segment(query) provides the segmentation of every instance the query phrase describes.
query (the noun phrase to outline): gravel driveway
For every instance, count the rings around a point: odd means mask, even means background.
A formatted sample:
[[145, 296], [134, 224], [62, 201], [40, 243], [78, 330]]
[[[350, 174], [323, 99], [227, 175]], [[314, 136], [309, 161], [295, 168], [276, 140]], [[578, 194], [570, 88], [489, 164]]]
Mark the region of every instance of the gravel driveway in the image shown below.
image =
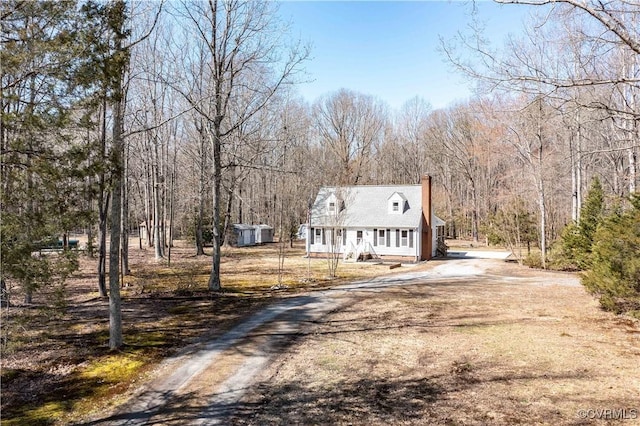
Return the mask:
[[[585, 419], [576, 418], [579, 409], [622, 408], [631, 417], [640, 406], [637, 356], [640, 352], [636, 325], [619, 325], [614, 318], [599, 311], [590, 297], [585, 294], [575, 276], [531, 271], [499, 260], [463, 257], [449, 260], [430, 262], [387, 276], [283, 299], [253, 315], [216, 340], [188, 350], [180, 356], [167, 361], [158, 372], [159, 377], [114, 415], [88, 424], [131, 425], [154, 424], [409, 424], [530, 424], [578, 424]], [[597, 338], [605, 349], [593, 349], [616, 362], [616, 370], [603, 382], [590, 354], [580, 344], [593, 344]], [[576, 399], [573, 387], [589, 385], [592, 380], [605, 387], [610, 382], [625, 385], [626, 391], [602, 390], [598, 399]], [[557, 405], [564, 395], [571, 395], [574, 402]], [[505, 406], [505, 397], [519, 402]], [[625, 351], [611, 351], [623, 343]], [[570, 382], [559, 378], [568, 374]], [[522, 379], [528, 370], [529, 380]]]

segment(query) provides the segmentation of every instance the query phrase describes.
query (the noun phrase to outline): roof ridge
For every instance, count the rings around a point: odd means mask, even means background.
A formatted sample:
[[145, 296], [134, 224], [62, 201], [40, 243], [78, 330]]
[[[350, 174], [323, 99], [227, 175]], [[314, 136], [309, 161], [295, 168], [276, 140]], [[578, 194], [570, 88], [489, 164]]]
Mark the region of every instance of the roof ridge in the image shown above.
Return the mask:
[[366, 184], [364, 185], [348, 185], [344, 186], [336, 185], [325, 186], [321, 186], [321, 188], [349, 188], [370, 187], [400, 187], [404, 186], [419, 187], [422, 185], [420, 184], [388, 184], [378, 185], [370, 184]]

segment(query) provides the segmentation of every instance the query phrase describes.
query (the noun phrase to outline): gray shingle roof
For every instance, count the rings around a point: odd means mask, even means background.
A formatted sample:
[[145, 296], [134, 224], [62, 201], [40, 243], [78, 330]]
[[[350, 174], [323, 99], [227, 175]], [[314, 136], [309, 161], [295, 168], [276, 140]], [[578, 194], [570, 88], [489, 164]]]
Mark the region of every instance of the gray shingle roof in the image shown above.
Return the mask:
[[[422, 213], [421, 198], [422, 185], [390, 185], [376, 186], [360, 185], [362, 186], [338, 187], [324, 187], [320, 189], [313, 206], [311, 217], [311, 226], [317, 225], [326, 226], [389, 228], [417, 228], [420, 223]], [[406, 200], [408, 207], [402, 214], [393, 214], [388, 211], [389, 198], [395, 193], [400, 193]], [[336, 216], [328, 213], [328, 201], [333, 193], [337, 199], [336, 205], [340, 206], [343, 200], [345, 209]]]

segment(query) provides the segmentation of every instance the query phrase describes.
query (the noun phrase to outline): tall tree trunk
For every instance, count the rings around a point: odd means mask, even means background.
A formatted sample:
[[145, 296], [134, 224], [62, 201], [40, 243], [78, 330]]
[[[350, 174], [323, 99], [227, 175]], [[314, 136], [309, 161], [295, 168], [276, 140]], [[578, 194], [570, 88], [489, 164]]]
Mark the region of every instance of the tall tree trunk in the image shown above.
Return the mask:
[[[107, 250], [106, 246], [107, 224], [107, 217], [109, 209], [110, 199], [110, 194], [106, 189], [106, 179], [105, 172], [101, 171], [99, 178], [98, 209], [99, 219], [98, 230], [99, 234], [98, 251], [98, 288], [101, 297], [107, 297], [106, 276], [106, 262]], [[101, 114], [101, 159], [103, 162], [106, 157], [106, 118], [107, 100], [105, 96], [103, 99]]]
[[98, 284], [99, 292], [101, 297], [107, 297], [106, 278], [106, 260], [107, 250], [106, 245], [107, 223], [107, 212], [109, 208], [109, 201], [110, 197], [108, 193], [105, 197], [100, 194], [100, 198], [107, 198], [104, 201], [100, 200], [99, 213], [99, 227], [98, 256]]
[[582, 198], [582, 155], [581, 151], [582, 139], [582, 127], [580, 121], [579, 112], [576, 112], [576, 118], [577, 128], [575, 137], [575, 141], [573, 144], [571, 137], [569, 140], [569, 145], [571, 165], [572, 191], [572, 220], [577, 223], [580, 218], [580, 214]]
[[121, 99], [117, 99], [114, 106], [113, 141], [112, 154], [113, 190], [112, 195], [110, 244], [109, 261], [109, 298], [110, 332], [109, 345], [110, 349], [118, 349], [123, 345], [122, 327], [121, 302], [119, 280], [120, 244], [121, 240], [122, 186], [122, 168], [123, 146], [122, 123], [122, 108]]
[[203, 234], [206, 184], [206, 156], [207, 152], [206, 147], [206, 141], [204, 124], [204, 120], [200, 120], [200, 127], [198, 128], [200, 139], [200, 156], [198, 188], [198, 203], [196, 215], [196, 227], [195, 231], [196, 239], [196, 256], [204, 255], [204, 238]]
[[476, 185], [474, 180], [470, 179], [471, 184], [472, 208], [472, 237], [474, 243], [478, 243], [479, 239], [479, 222], [478, 211], [477, 190]]
[[[628, 150], [629, 174], [629, 194], [635, 194], [636, 192], [637, 170], [636, 153], [633, 147]], [[631, 137], [634, 137], [633, 133]]]
[[169, 222], [168, 251], [168, 265], [171, 266], [171, 255], [173, 243], [174, 212], [174, 206], [175, 202], [174, 198], [175, 188], [176, 172], [177, 144], [174, 144], [174, 153], [172, 165], [171, 177], [169, 199]]
[[538, 203], [540, 218], [540, 236], [541, 260], [542, 268], [546, 270], [546, 251], [547, 247], [546, 240], [546, 203], [545, 205], [546, 200], [544, 188], [545, 187], [540, 176], [537, 183], [538, 195]]
[[203, 228], [204, 200], [204, 194], [199, 190], [199, 203], [196, 214], [196, 228], [195, 232], [196, 238], [196, 256], [204, 255], [204, 241]]
[[243, 210], [242, 188], [242, 184], [241, 182], [238, 186], [238, 223], [244, 223]]
[[127, 146], [124, 151], [126, 151], [123, 160], [123, 171], [122, 178], [123, 176], [122, 189], [122, 209], [121, 216], [122, 224], [121, 228], [122, 232], [122, 240], [121, 244], [122, 250], [121, 252], [122, 256], [122, 275], [130, 275], [129, 264], [129, 248], [128, 250], [129, 242], [129, 222], [128, 218], [129, 210], [129, 199], [128, 176], [129, 150]]
[[[168, 140], [167, 143], [161, 145], [161, 168], [162, 184], [161, 199], [162, 223], [161, 234], [163, 255], [164, 255], [169, 244], [168, 240], [169, 238], [169, 232], [168, 230], [170, 226], [169, 219], [169, 189], [170, 179], [172, 175], [169, 168], [170, 164], [168, 151], [169, 153]], [[167, 139], [171, 139], [169, 135]]]
[[153, 232], [152, 203], [153, 192], [152, 175], [149, 167], [145, 167], [146, 177], [144, 184], [144, 202], [145, 218], [144, 220], [146, 232], [146, 247], [153, 247]]
[[161, 227], [165, 225], [161, 222], [161, 212], [159, 196], [160, 186], [161, 185], [158, 181], [158, 176], [156, 175], [154, 179], [153, 203], [154, 207], [153, 228], [153, 235], [154, 247], [155, 259], [158, 260], [163, 257], [163, 251], [161, 233]]
[[[86, 248], [87, 252], [86, 255], [91, 258], [93, 258], [95, 254], [94, 237], [93, 228], [93, 224], [89, 224], [86, 229], [87, 233], [87, 244]], [[92, 195], [89, 195], [87, 202], [87, 210], [93, 212], [93, 202]], [[91, 183], [88, 184], [91, 186]]]
[[538, 191], [538, 204], [540, 215], [540, 230], [541, 260], [542, 268], [546, 270], [546, 251], [547, 247], [546, 240], [546, 203], [545, 190], [543, 178], [543, 125], [543, 107], [542, 100], [539, 98], [538, 103], [539, 107], [538, 112], [539, 113], [537, 131], [538, 152], [537, 167], [535, 167], [537, 173], [536, 180], [537, 180], [536, 184]]
[[212, 148], [213, 152], [213, 244], [212, 267], [208, 285], [209, 290], [218, 291], [221, 289], [220, 273], [222, 233], [220, 218], [221, 191], [222, 175], [221, 140], [221, 131], [220, 129], [222, 118], [221, 116], [216, 116], [213, 125], [213, 144]]
[[121, 231], [122, 197], [124, 144], [123, 133], [124, 99], [125, 99], [123, 85], [125, 69], [125, 63], [121, 55], [127, 51], [123, 47], [123, 40], [125, 36], [122, 31], [126, 17], [125, 12], [126, 6], [123, 0], [119, 0], [114, 6], [118, 22], [115, 28], [115, 52], [114, 59], [117, 72], [113, 92], [113, 122], [112, 145], [112, 161], [111, 166], [113, 190], [112, 194], [109, 271], [109, 346], [111, 350], [119, 349], [123, 344], [122, 319], [119, 274]]
[[153, 139], [153, 161], [152, 168], [153, 190], [153, 235], [155, 259], [158, 260], [164, 257], [163, 249], [162, 227], [164, 227], [161, 200], [161, 190], [163, 177], [160, 168], [161, 166], [159, 157], [157, 135], [155, 135]]

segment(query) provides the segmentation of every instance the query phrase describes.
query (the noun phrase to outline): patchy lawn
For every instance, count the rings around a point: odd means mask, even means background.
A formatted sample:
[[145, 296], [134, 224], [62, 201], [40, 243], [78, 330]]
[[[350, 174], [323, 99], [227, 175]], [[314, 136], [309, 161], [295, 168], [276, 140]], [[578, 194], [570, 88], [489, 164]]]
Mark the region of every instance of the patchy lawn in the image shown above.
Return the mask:
[[[338, 424], [379, 425], [397, 424], [488, 425], [535, 424], [572, 425], [597, 423], [640, 424], [640, 330], [637, 322], [603, 312], [572, 275], [532, 270], [493, 260], [473, 260], [466, 263], [442, 278], [414, 285], [390, 288], [383, 292], [364, 292], [310, 328], [286, 351], [278, 355], [241, 402], [230, 424]], [[445, 271], [447, 261], [433, 261], [419, 267]], [[457, 274], [464, 275], [465, 270], [472, 272], [468, 278], [450, 278]], [[473, 273], [486, 268], [486, 272], [477, 278]]]
[[[319, 320], [301, 322], [299, 332], [272, 347], [272, 357], [225, 422], [229, 424], [417, 424], [476, 425], [546, 424], [571, 425], [598, 423], [640, 424], [640, 332], [638, 321], [605, 313], [583, 289], [574, 275], [533, 270], [496, 260], [436, 260], [413, 267], [412, 271], [428, 270], [434, 278], [402, 286], [337, 292], [345, 303]], [[159, 377], [159, 362], [191, 343], [213, 339], [276, 298], [324, 288], [350, 279], [398, 272], [383, 265], [340, 264], [341, 280], [326, 282], [326, 262], [304, 259], [301, 247], [289, 250], [281, 282], [287, 288], [278, 290], [276, 245], [258, 247], [226, 250], [222, 264], [224, 292], [212, 294], [206, 291], [210, 259], [193, 257], [191, 248], [179, 247], [172, 253], [172, 266], [152, 261], [153, 251], [132, 250], [132, 275], [125, 279], [123, 307], [126, 346], [121, 352], [108, 352], [107, 302], [96, 297], [95, 262], [84, 260], [81, 272], [69, 283], [65, 313], [46, 306], [46, 294], [39, 294], [33, 307], [15, 306], [3, 312], [3, 331], [10, 337], [2, 359], [2, 425], [67, 424], [102, 415], [134, 395], [151, 377]], [[267, 348], [274, 329], [266, 324], [223, 356], [172, 401], [162, 424], [185, 424], [188, 418], [196, 418], [225, 380], [257, 348]]]
[[[219, 293], [209, 293], [206, 288], [210, 269], [210, 257], [195, 257], [193, 248], [179, 244], [173, 249], [171, 265], [153, 260], [153, 249], [139, 250], [132, 239], [130, 265], [132, 274], [124, 279], [122, 302], [125, 347], [119, 352], [108, 351], [108, 301], [100, 298], [97, 290], [96, 259], [82, 258], [80, 270], [67, 283], [65, 300], [66, 306], [52, 304], [53, 294], [43, 291], [34, 295], [34, 304], [27, 306], [19, 305], [22, 295], [14, 290], [11, 308], [2, 308], [2, 335], [6, 342], [2, 349], [2, 425], [42, 425], [71, 423], [96, 409], [117, 405], [126, 399], [134, 388], [140, 385], [161, 360], [188, 344], [220, 335], [242, 318], [282, 295], [341, 282], [345, 280], [387, 273], [389, 268], [381, 265], [345, 264], [337, 271], [341, 278], [329, 282], [326, 278], [326, 262], [320, 259], [306, 260], [301, 245], [287, 250], [282, 275], [278, 280], [278, 257], [276, 244], [247, 248], [224, 248], [222, 262], [222, 279], [224, 290]], [[271, 289], [279, 283], [284, 290]]]

